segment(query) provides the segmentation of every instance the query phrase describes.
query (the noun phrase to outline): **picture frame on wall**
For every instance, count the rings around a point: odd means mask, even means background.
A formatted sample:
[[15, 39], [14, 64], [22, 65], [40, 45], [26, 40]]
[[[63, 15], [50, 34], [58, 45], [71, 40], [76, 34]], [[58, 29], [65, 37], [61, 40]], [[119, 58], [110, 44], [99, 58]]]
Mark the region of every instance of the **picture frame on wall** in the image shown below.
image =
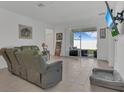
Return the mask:
[[61, 33], [56, 33], [56, 40], [62, 40], [63, 36], [63, 34]]
[[105, 39], [106, 37], [106, 28], [101, 28], [100, 31], [100, 39]]
[[19, 38], [22, 39], [32, 39], [32, 27], [31, 26], [27, 26], [25, 25], [19, 24]]

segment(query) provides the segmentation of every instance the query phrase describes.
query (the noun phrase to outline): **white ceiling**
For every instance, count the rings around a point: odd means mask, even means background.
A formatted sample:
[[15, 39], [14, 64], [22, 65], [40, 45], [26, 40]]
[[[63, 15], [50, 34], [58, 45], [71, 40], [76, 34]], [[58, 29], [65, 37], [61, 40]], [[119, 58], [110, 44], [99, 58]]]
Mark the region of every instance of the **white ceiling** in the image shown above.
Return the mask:
[[[0, 1], [0, 8], [3, 8], [16, 13], [33, 18], [34, 19], [40, 20], [40, 21], [54, 25], [63, 24], [67, 24], [78, 23], [82, 21], [90, 19], [90, 21], [94, 21], [94, 19], [96, 19], [98, 15], [98, 13], [103, 12], [104, 12], [106, 8], [105, 7], [105, 3], [102, 1], [98, 2], [100, 1], [5, 1]], [[40, 3], [44, 4], [44, 7], [38, 7], [37, 4], [38, 4]], [[115, 4], [115, 2], [109, 2], [112, 8]]]

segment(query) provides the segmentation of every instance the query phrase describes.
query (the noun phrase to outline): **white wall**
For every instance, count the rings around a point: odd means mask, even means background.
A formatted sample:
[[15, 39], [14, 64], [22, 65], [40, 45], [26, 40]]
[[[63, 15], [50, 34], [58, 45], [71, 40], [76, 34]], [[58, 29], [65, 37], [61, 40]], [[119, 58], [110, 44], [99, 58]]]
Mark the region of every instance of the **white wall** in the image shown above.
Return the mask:
[[106, 38], [104, 39], [100, 39], [100, 29], [102, 28], [106, 28], [105, 18], [104, 15], [99, 15], [98, 19], [98, 23], [97, 30], [98, 31], [97, 36], [97, 49], [98, 47], [97, 52], [97, 59], [104, 60], [108, 60], [108, 39], [107, 30], [106, 33]]
[[[41, 45], [44, 40], [45, 42], [45, 29], [48, 28], [52, 28], [52, 26], [48, 25], [45, 24], [36, 20], [34, 20], [30, 18], [23, 16], [17, 14], [3, 9], [0, 9], [0, 48], [5, 47], [25, 45], [38, 45], [41, 49]], [[28, 40], [24, 39], [19, 39], [19, 33], [18, 24], [22, 24], [24, 25], [31, 26], [33, 29], [33, 39]], [[0, 58], [0, 68], [2, 68], [6, 66], [5, 64], [6, 64], [3, 58], [1, 56]]]
[[72, 29], [70, 28], [66, 28], [65, 31], [65, 40], [66, 38], [65, 43], [65, 56], [69, 56], [69, 48], [72, 47], [73, 43], [73, 36]]
[[[119, 33], [120, 31], [121, 33], [122, 34], [118, 36], [118, 42], [117, 40], [115, 48], [116, 50], [115, 63], [115, 69], [120, 73], [124, 80], [124, 33], [123, 35], [124, 31], [124, 22], [122, 23], [118, 26]], [[124, 8], [124, 2], [117, 2], [116, 9], [116, 13], [122, 11]]]
[[105, 19], [105, 15], [103, 14], [104, 15], [99, 15], [98, 19], [98, 23], [97, 30], [98, 28], [97, 40], [98, 38], [97, 46], [98, 50], [97, 48], [97, 59], [104, 60], [108, 61], [109, 62], [109, 66], [112, 67], [114, 66], [115, 56], [115, 43], [114, 39], [111, 34], [111, 30], [110, 29], [106, 29], [106, 38], [104, 39], [100, 39], [100, 29], [103, 28], [107, 28]]
[[48, 50], [50, 51], [50, 55], [54, 55], [54, 31], [51, 29], [46, 29], [45, 32], [45, 42], [48, 46]]
[[115, 43], [116, 43], [114, 39], [114, 37], [112, 37], [111, 32], [111, 30], [109, 29], [107, 29], [107, 33], [108, 37], [107, 35], [108, 39], [108, 43], [107, 41], [108, 45], [108, 59], [107, 59], [109, 63], [110, 68], [111, 67], [114, 67], [115, 59]]

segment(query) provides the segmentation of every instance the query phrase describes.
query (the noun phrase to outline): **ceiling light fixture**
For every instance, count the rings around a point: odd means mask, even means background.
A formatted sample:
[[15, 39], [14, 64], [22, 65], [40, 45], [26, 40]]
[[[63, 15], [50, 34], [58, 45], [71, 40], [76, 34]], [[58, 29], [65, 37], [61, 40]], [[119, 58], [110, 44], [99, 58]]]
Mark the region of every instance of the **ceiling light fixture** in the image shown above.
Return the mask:
[[39, 7], [41, 7], [39, 8], [46, 6], [44, 4], [40, 3], [36, 5]]

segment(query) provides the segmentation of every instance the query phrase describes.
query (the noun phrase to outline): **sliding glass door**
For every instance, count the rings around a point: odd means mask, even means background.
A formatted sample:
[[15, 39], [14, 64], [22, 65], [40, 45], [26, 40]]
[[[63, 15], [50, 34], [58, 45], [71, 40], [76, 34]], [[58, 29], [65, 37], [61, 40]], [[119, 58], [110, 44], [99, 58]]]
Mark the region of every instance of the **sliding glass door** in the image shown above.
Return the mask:
[[97, 43], [97, 32], [81, 32], [81, 49], [97, 49], [97, 45], [96, 47]]
[[73, 39], [74, 37], [73, 42], [73, 47], [74, 47], [78, 49], [80, 53], [79, 52], [80, 56], [82, 56], [86, 55], [86, 51], [88, 56], [90, 56], [88, 55], [95, 53], [93, 52], [97, 50], [97, 32], [95, 31], [89, 31], [91, 32], [87, 31], [85, 32], [73, 32]]

